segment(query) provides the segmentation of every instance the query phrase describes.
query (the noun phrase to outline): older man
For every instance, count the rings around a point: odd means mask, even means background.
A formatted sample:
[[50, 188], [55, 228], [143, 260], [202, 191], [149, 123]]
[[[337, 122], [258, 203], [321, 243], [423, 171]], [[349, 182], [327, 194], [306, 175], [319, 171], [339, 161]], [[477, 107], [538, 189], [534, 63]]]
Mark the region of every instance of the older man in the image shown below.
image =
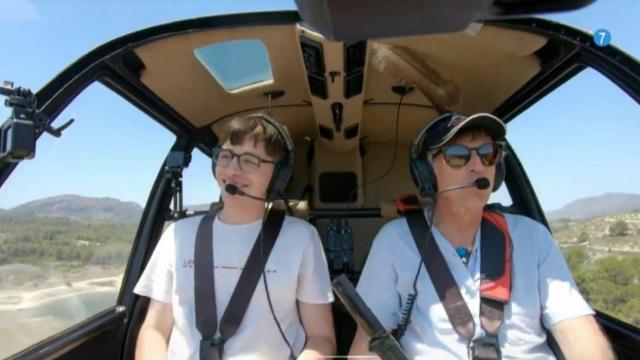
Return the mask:
[[[498, 188], [504, 176], [503, 145], [506, 129], [502, 121], [491, 114], [477, 114], [468, 117], [448, 112], [433, 121], [417, 136], [411, 151], [411, 162], [414, 178], [422, 194], [433, 198], [434, 207], [416, 211], [410, 216], [390, 222], [381, 229], [375, 240], [360, 279], [357, 289], [376, 315], [388, 329], [393, 329], [410, 358], [436, 359], [455, 358], [489, 359], [510, 358], [553, 358], [553, 352], [547, 344], [546, 328], [550, 330], [567, 359], [613, 359], [611, 348], [593, 317], [594, 312], [580, 294], [560, 250], [545, 227], [524, 216], [489, 211], [486, 207], [491, 191]], [[353, 355], [368, 354], [368, 339], [359, 328], [351, 349]]]

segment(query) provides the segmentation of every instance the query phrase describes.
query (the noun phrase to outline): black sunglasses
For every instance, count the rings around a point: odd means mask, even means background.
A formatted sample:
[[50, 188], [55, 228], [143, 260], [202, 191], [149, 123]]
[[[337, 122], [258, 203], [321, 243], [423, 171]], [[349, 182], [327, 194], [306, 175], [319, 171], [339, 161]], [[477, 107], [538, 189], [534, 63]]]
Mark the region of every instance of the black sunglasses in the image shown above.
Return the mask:
[[472, 150], [476, 152], [484, 166], [491, 166], [495, 165], [502, 155], [503, 143], [493, 142], [491, 143], [486, 143], [474, 148], [459, 144], [448, 145], [437, 149], [431, 153], [431, 159], [441, 153], [442, 153], [446, 163], [453, 168], [461, 168], [468, 164], [471, 158]]

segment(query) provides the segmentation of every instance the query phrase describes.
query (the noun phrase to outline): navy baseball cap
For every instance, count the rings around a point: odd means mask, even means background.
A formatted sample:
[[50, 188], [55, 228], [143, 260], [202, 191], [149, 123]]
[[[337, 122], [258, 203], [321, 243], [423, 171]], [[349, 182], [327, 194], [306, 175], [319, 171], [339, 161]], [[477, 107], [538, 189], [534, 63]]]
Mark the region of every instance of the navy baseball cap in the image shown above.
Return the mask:
[[502, 120], [492, 114], [486, 113], [478, 113], [470, 116], [466, 116], [454, 113], [448, 113], [438, 117], [429, 124], [423, 131], [423, 135], [424, 141], [422, 145], [422, 150], [431, 150], [439, 147], [443, 145], [453, 138], [456, 133], [465, 128], [474, 127], [483, 129], [494, 141], [504, 139], [506, 132], [506, 128]]

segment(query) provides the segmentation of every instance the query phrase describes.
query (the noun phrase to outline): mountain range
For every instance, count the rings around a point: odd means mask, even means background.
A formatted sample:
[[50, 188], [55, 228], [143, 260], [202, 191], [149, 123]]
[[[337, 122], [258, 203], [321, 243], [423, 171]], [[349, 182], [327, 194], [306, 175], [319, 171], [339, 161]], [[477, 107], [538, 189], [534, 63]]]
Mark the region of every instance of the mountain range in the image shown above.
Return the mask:
[[140, 205], [134, 202], [125, 202], [114, 198], [104, 197], [100, 198], [75, 195], [60, 195], [32, 201], [7, 210], [0, 209], [0, 216], [21, 216], [28, 215], [42, 217], [64, 217], [83, 222], [114, 222], [121, 223], [138, 222], [141, 216], [143, 209]]
[[597, 196], [583, 198], [573, 201], [557, 210], [547, 213], [547, 218], [551, 221], [562, 219], [581, 220], [600, 216], [631, 212], [636, 210], [640, 210], [640, 195], [627, 193], [605, 193], [605, 194]]
[[[80, 221], [122, 222], [120, 223], [138, 222], [142, 213], [143, 209], [140, 205], [134, 202], [125, 202], [114, 198], [104, 197], [100, 198], [75, 195], [60, 195], [36, 200], [8, 209], [0, 209], [0, 216], [30, 215], [44, 217], [65, 217]], [[635, 210], [640, 210], [640, 195], [627, 193], [606, 193], [602, 195], [584, 198], [573, 201], [559, 209], [546, 214], [549, 221], [555, 221], [563, 219], [579, 220], [608, 215], [631, 212]], [[206, 209], [208, 204], [195, 207]], [[193, 206], [188, 207], [193, 210]]]

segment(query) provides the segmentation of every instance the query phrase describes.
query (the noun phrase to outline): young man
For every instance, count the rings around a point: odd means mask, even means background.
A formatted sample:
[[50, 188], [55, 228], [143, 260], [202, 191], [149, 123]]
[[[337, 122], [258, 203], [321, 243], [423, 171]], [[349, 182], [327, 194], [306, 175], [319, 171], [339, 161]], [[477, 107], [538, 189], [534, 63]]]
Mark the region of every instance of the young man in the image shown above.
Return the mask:
[[[333, 324], [330, 304], [333, 300], [327, 266], [319, 236], [315, 228], [305, 221], [286, 216], [265, 267], [264, 278], [260, 279], [237, 332], [224, 343], [223, 358], [263, 359], [314, 358], [335, 353], [335, 342]], [[221, 193], [224, 205], [213, 222], [213, 254], [215, 295], [218, 323], [228, 305], [232, 294], [262, 225], [265, 212], [265, 198], [271, 197], [273, 183], [287, 179], [273, 179], [283, 174], [273, 174], [292, 164], [291, 141], [285, 129], [264, 114], [255, 114], [230, 121], [228, 133], [221, 146], [214, 151], [214, 174]], [[201, 216], [181, 220], [169, 226], [163, 234], [134, 292], [151, 298], [147, 314], [138, 336], [136, 359], [198, 359], [201, 336], [196, 325], [194, 295], [194, 245]], [[234, 187], [235, 191], [224, 191], [227, 185]]]
[[[421, 192], [434, 198], [435, 208], [422, 211], [427, 221], [432, 220], [431, 232], [434, 240], [473, 320], [473, 327], [454, 327], [426, 269], [406, 219], [398, 219], [385, 225], [375, 239], [357, 287], [358, 291], [387, 329], [394, 329], [406, 311], [406, 302], [410, 294], [417, 295], [401, 345], [410, 358], [431, 359], [472, 358], [469, 344], [475, 339], [487, 338], [480, 315], [481, 257], [491, 255], [480, 253], [480, 245], [486, 238], [481, 238], [484, 209], [492, 190], [498, 189], [505, 168], [496, 169], [503, 156], [501, 141], [507, 132], [502, 121], [491, 114], [478, 114], [468, 117], [450, 113], [439, 117], [429, 124], [414, 142], [412, 168]], [[504, 305], [503, 322], [497, 329], [497, 345], [503, 359], [536, 358], [554, 358], [546, 340], [545, 327], [550, 330], [567, 359], [612, 359], [613, 355], [609, 345], [593, 317], [594, 313], [580, 294], [560, 250], [545, 227], [523, 215], [501, 214], [506, 221], [511, 249], [504, 252], [511, 255], [510, 300]], [[351, 350], [352, 355], [367, 354], [369, 338], [358, 328]], [[471, 336], [467, 339], [458, 334], [463, 332]]]

